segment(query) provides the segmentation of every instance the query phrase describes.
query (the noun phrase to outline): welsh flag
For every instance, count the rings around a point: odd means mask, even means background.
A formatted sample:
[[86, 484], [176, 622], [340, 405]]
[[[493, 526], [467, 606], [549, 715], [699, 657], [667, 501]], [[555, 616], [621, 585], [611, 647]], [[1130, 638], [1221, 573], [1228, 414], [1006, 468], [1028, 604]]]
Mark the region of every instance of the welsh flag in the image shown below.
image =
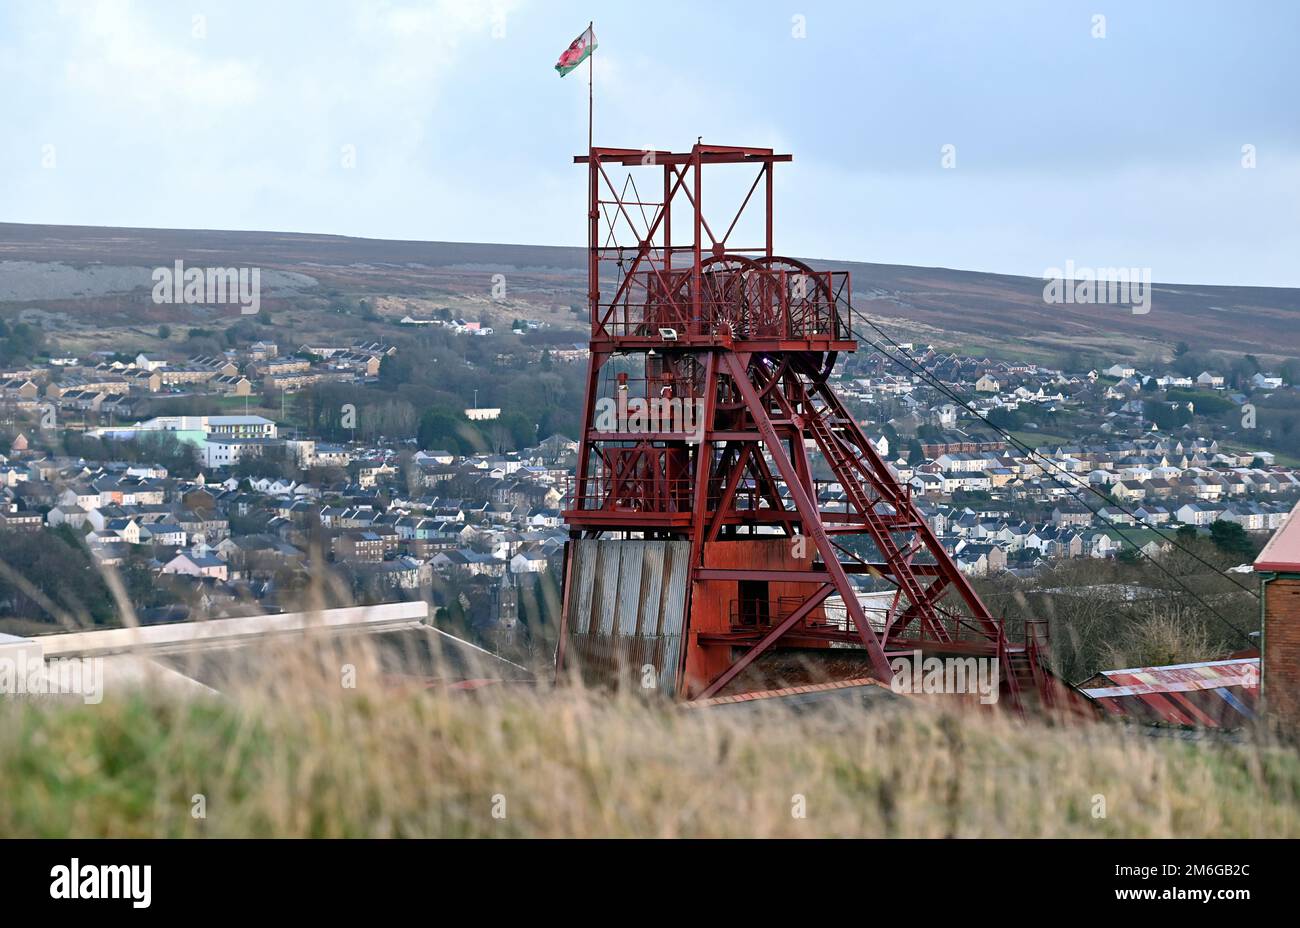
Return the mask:
[[582, 34], [577, 37], [561, 55], [554, 67], [562, 78], [577, 67], [590, 56], [597, 47], [593, 29], [590, 25]]

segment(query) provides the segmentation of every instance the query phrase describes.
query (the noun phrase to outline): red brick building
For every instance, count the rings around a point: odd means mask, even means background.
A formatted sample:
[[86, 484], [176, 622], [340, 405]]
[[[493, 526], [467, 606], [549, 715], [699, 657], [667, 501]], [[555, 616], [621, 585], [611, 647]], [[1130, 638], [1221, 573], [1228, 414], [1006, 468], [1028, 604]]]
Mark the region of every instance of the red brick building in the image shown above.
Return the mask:
[[1263, 621], [1263, 635], [1261, 665], [1261, 695], [1266, 713], [1289, 729], [1300, 730], [1300, 520], [1296, 514], [1300, 509], [1298, 504], [1254, 561], [1254, 568], [1261, 578]]

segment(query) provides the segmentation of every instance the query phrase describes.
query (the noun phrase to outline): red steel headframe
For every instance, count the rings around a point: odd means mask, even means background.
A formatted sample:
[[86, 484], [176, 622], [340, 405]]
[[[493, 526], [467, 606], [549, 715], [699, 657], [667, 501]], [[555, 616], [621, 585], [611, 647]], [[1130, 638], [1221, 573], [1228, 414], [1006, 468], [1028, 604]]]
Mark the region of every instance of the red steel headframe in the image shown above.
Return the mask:
[[[816, 270], [773, 251], [773, 167], [792, 158], [769, 149], [695, 144], [688, 153], [599, 147], [574, 160], [588, 166], [588, 300], [591, 322], [590, 359], [577, 470], [565, 514], [572, 539], [615, 537], [689, 541], [685, 644], [675, 674], [678, 694], [701, 699], [744, 685], [756, 662], [778, 649], [858, 649], [873, 676], [889, 681], [891, 651], [994, 656], [1003, 668], [1003, 687], [1017, 705], [1029, 690], [1051, 699], [1051, 684], [1042, 667], [1042, 635], [1032, 627], [1014, 644], [941, 545], [899, 480], [828, 383], [838, 353], [855, 350], [849, 276]], [[723, 164], [756, 172], [736, 212], [705, 213], [703, 170]], [[851, 575], [863, 575], [890, 596], [890, 606], [873, 622], [862, 605]], [[620, 415], [612, 425], [597, 413], [602, 403], [668, 411], [633, 424]], [[746, 213], [761, 209], [761, 244], [731, 245]], [[642, 168], [661, 172], [661, 200], [644, 200], [634, 177]], [[846, 616], [842, 624], [829, 619], [825, 606], [837, 595]], [[763, 595], [738, 593], [728, 609], [718, 605], [732, 589], [769, 591]], [[568, 627], [561, 627], [557, 666], [565, 665]], [[566, 626], [572, 584], [566, 576]], [[770, 546], [781, 537], [791, 553]]]

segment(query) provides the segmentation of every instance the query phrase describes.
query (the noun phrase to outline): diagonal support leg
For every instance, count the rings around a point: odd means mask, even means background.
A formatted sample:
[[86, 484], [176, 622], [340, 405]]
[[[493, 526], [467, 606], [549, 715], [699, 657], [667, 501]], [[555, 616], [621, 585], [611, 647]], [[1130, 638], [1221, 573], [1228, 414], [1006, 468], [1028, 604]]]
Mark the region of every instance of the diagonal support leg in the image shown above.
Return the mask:
[[728, 353], [723, 356], [723, 360], [757, 426], [766, 446], [789, 490], [806, 533], [813, 541], [822, 558], [835, 590], [840, 594], [865, 648], [874, 673], [881, 680], [887, 682], [892, 678], [892, 671], [883, 649], [861, 606], [836, 553], [835, 546], [823, 528], [818, 510], [799, 480], [794, 466], [786, 453], [763, 404], [747, 375], [745, 368], [734, 355]]
[[772, 629], [737, 661], [708, 685], [698, 698], [707, 699], [716, 695], [755, 660], [771, 647], [788, 631], [834, 592], [834, 588], [829, 584], [821, 584], [802, 605], [783, 621]]

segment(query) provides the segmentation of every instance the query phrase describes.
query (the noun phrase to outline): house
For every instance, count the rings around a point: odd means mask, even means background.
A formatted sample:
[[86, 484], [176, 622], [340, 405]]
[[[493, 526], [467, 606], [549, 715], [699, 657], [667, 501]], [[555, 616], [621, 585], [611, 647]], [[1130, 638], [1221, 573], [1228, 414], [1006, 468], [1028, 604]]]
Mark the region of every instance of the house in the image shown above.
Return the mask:
[[558, 528], [563, 524], [563, 518], [561, 512], [555, 509], [537, 509], [530, 512], [528, 516], [528, 524], [535, 529], [546, 528]]
[[210, 387], [216, 392], [240, 397], [245, 396], [250, 396], [252, 392], [252, 384], [247, 377], [237, 374], [233, 375], [220, 375], [213, 378], [209, 383]]
[[143, 353], [139, 353], [134, 360], [134, 365], [138, 368], [147, 371], [154, 371], [166, 366], [167, 362], [165, 360], [149, 357]]
[[362, 575], [367, 578], [391, 589], [414, 590], [419, 588], [421, 584], [429, 575], [424, 565], [412, 558], [401, 558], [391, 561], [387, 561], [377, 564], [367, 564], [362, 570]]
[[335, 553], [338, 558], [351, 561], [378, 562], [383, 560], [384, 542], [380, 535], [373, 531], [362, 529], [350, 529], [341, 533], [336, 541]]
[[62, 504], [53, 508], [47, 513], [46, 520], [48, 525], [52, 528], [67, 524], [76, 529], [80, 529], [85, 525], [87, 517], [86, 510], [75, 504]]
[[161, 547], [184, 547], [187, 542], [187, 534], [176, 522], [147, 522], [140, 525], [138, 535], [141, 543], [148, 543]]
[[36, 533], [43, 529], [45, 521], [44, 517], [39, 512], [12, 508], [6, 510], [0, 510], [0, 531], [7, 531], [29, 533]]
[[430, 561], [431, 566], [440, 569], [451, 569], [474, 576], [480, 575], [499, 576], [504, 574], [507, 566], [506, 562], [491, 555], [479, 553], [467, 548], [460, 548], [437, 553]]
[[1170, 521], [1171, 514], [1167, 508], [1153, 504], [1146, 504], [1134, 510], [1134, 514], [1139, 521], [1148, 525], [1161, 525]]
[[537, 573], [547, 570], [547, 558], [543, 553], [537, 550], [532, 550], [525, 552], [520, 552], [510, 559], [510, 573]]
[[1185, 525], [1198, 526], [1206, 526], [1211, 524], [1219, 518], [1223, 511], [1223, 507], [1203, 502], [1194, 502], [1184, 504], [1173, 511], [1173, 519]]
[[1052, 523], [1058, 527], [1069, 526], [1079, 526], [1086, 527], [1092, 525], [1094, 518], [1094, 513], [1089, 509], [1079, 504], [1064, 504], [1053, 509], [1051, 516]]
[[22, 401], [28, 401], [35, 400], [39, 395], [40, 389], [31, 379], [15, 378], [0, 384], [0, 395], [7, 399]]
[[996, 544], [982, 543], [968, 543], [957, 552], [959, 560], [963, 555], [973, 559], [977, 562], [982, 561], [985, 575], [1001, 572], [1006, 569], [1007, 557], [1005, 549]]
[[140, 526], [137, 520], [132, 518], [111, 519], [107, 524], [105, 530], [118, 536], [127, 544], [136, 545], [141, 543]]
[[1205, 387], [1209, 387], [1215, 389], [1223, 389], [1225, 385], [1225, 379], [1223, 375], [1208, 371], [1204, 371], [1196, 377], [1196, 386]]
[[[187, 534], [192, 541], [202, 541], [214, 545], [230, 535], [229, 520], [206, 510], [183, 510], [177, 514], [175, 521]], [[92, 522], [95, 514], [91, 514]]]
[[1088, 555], [1095, 558], [1106, 558], [1115, 556], [1124, 545], [1117, 532], [1116, 533], [1099, 530], [1090, 534], [1085, 540]]
[[1148, 490], [1140, 480], [1120, 480], [1111, 489], [1112, 495], [1117, 499], [1127, 501], [1143, 500], [1146, 496]]
[[914, 493], [927, 496], [943, 494], [944, 489], [944, 480], [941, 475], [933, 473], [918, 472], [913, 475], [909, 483]]
[[160, 573], [213, 579], [224, 581], [228, 580], [228, 571], [226, 563], [210, 555], [197, 555], [190, 553], [180, 553], [163, 565]]
[[1225, 508], [1219, 519], [1224, 521], [1235, 522], [1248, 531], [1260, 531], [1268, 528], [1268, 512], [1257, 503], [1230, 503]]

